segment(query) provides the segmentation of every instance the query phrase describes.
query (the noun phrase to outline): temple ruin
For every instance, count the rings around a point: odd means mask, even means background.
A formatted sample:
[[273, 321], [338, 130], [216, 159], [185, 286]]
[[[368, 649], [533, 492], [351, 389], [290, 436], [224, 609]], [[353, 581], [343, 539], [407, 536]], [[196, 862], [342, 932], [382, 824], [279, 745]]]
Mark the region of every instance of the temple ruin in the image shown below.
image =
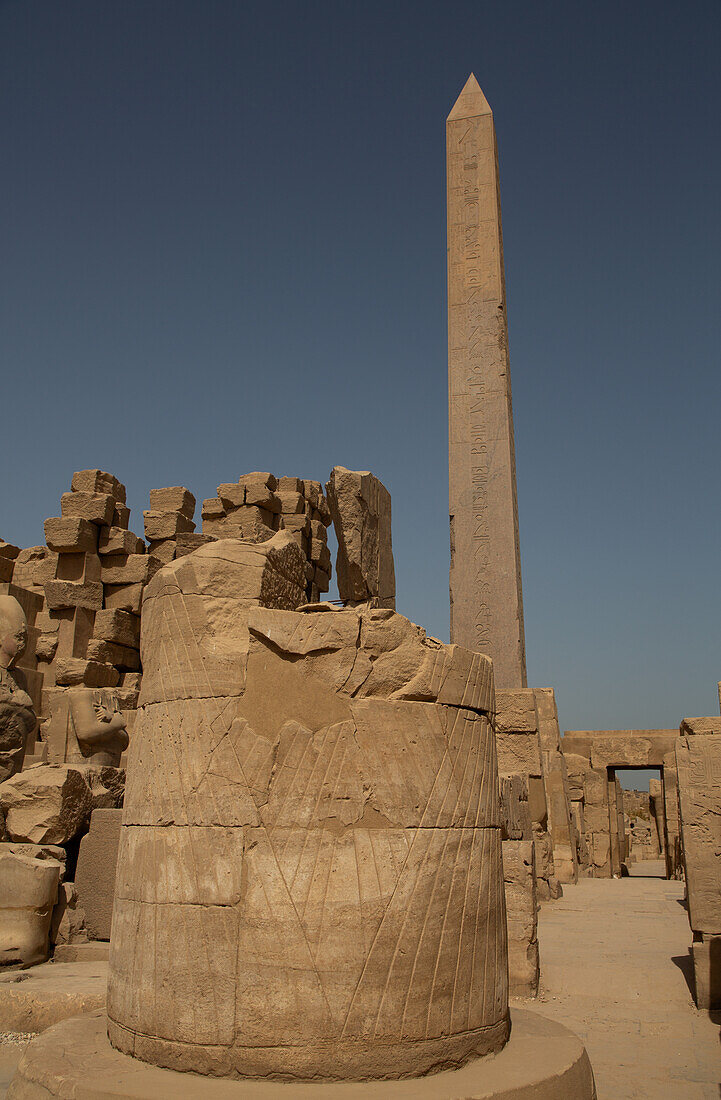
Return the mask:
[[[662, 859], [666, 879], [685, 881], [696, 1004], [705, 1011], [721, 1005], [721, 718], [687, 718], [669, 729], [560, 731], [555, 690], [527, 683], [497, 144], [492, 110], [472, 74], [447, 120], [449, 373], [450, 643], [439, 641], [397, 609], [389, 490], [374, 473], [334, 466], [327, 481], [253, 471], [218, 486], [199, 506], [187, 486], [150, 487], [140, 535], [131, 530], [125, 487], [115, 475], [97, 468], [74, 472], [38, 547], [0, 542], [0, 976], [61, 962], [95, 961], [108, 969], [107, 1000], [88, 1006], [72, 999], [45, 1014], [17, 989], [10, 1000], [39, 1033], [23, 1056], [8, 1095], [15, 1100], [55, 1096], [128, 1096], [258, 1100], [280, 1087], [301, 1097], [366, 1095], [398, 1099], [595, 1100], [594, 1076], [585, 1046], [574, 1033], [536, 1010], [543, 977], [538, 915], [585, 879], [621, 879], [643, 861]], [[618, 772], [656, 770], [647, 792], [623, 790]], [[326, 598], [335, 574], [339, 599]]]

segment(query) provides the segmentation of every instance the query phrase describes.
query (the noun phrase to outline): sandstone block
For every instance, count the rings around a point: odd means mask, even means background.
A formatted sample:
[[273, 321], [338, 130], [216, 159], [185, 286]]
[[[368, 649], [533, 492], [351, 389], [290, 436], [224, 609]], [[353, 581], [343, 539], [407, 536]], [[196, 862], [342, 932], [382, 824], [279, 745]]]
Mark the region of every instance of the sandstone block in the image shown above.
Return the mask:
[[18, 774], [0, 784], [0, 807], [5, 815], [6, 829], [10, 840], [35, 844], [65, 845], [86, 827], [93, 804], [92, 792], [85, 775], [81, 770], [64, 765], [43, 765]]
[[[222, 507], [222, 513], [218, 513], [214, 505], [213, 497], [209, 500], [204, 501], [203, 508], [203, 518], [206, 518], [206, 510], [207, 512], [207, 518], [215, 518], [215, 514], [225, 514], [226, 510], [232, 510], [244, 506], [245, 502], [245, 487], [242, 483], [236, 482], [234, 483], [223, 483], [217, 487], [217, 492], [219, 501]], [[206, 505], [210, 506], [206, 509]]]
[[126, 500], [126, 493], [125, 486], [112, 475], [104, 471], [96, 470], [75, 471], [72, 478], [71, 489], [75, 492], [81, 492], [95, 494], [104, 494], [111, 495], [119, 504], [124, 504]]
[[103, 585], [99, 582], [90, 582], [86, 583], [67, 580], [52, 580], [45, 583], [45, 595], [48, 606], [51, 610], [73, 608], [85, 608], [91, 610], [98, 610], [102, 608], [103, 602]]
[[127, 530], [129, 527], [130, 513], [130, 509], [122, 504], [116, 503], [113, 515], [112, 526]]
[[186, 488], [181, 486], [150, 489], [150, 507], [152, 511], [161, 513], [168, 512], [179, 512], [192, 520], [196, 504], [195, 496]]
[[351, 471], [336, 465], [326, 487], [328, 502], [338, 540], [337, 572], [338, 588], [341, 599], [351, 601], [362, 601], [377, 597], [393, 606], [395, 598], [395, 579], [391, 540], [391, 504], [390, 495], [382, 483], [369, 472]]
[[121, 610], [139, 615], [141, 611], [143, 594], [145, 586], [141, 583], [104, 585], [104, 600], [106, 609]]
[[520, 997], [536, 997], [540, 973], [537, 934], [537, 891], [534, 847], [532, 841], [503, 841], [502, 848], [508, 935], [509, 995]]
[[77, 584], [99, 583], [101, 576], [101, 560], [96, 553], [79, 552], [67, 553], [62, 552], [58, 556], [56, 570], [56, 581], [70, 581]]
[[94, 637], [128, 647], [138, 649], [140, 638], [140, 620], [138, 616], [116, 609], [107, 609], [99, 611], [96, 615], [94, 626]]
[[60, 686], [82, 685], [93, 688], [110, 687], [115, 686], [118, 682], [118, 672], [109, 664], [103, 663], [90, 659], [75, 657], [58, 658], [56, 660], [56, 683]]
[[122, 809], [94, 809], [91, 815], [89, 831], [80, 842], [75, 882], [78, 894], [78, 903], [84, 912], [86, 929], [91, 940], [110, 940], [111, 926], [122, 813]]
[[[52, 913], [50, 932], [50, 942], [57, 947], [62, 947], [71, 944], [77, 944], [86, 943], [88, 939], [85, 929], [85, 915], [83, 911], [78, 905], [78, 897], [75, 882], [65, 882], [60, 885], [58, 892], [58, 899]], [[57, 950], [54, 956], [54, 961], [60, 961]]]
[[321, 570], [328, 575], [330, 575], [331, 567], [331, 561], [330, 552], [326, 543], [316, 539], [311, 539], [309, 557], [317, 566]]
[[176, 542], [175, 557], [177, 558], [193, 552], [208, 543], [214, 541], [214, 536], [206, 533], [195, 532], [179, 533]]
[[496, 691], [496, 728], [498, 733], [531, 733], [538, 730], [538, 721], [535, 696], [533, 689], [519, 688], [521, 689], [500, 689]]
[[20, 553], [20, 548], [3, 540], [0, 540], [0, 557], [10, 560], [16, 560]]
[[120, 527], [101, 527], [98, 548], [98, 553], [103, 556], [121, 554], [126, 555], [144, 553], [145, 549], [143, 541], [133, 533]]
[[282, 516], [283, 529], [295, 532], [299, 532], [307, 536], [311, 534], [311, 522], [309, 517], [305, 514], [300, 513], [296, 514], [287, 513]]
[[180, 512], [164, 512], [144, 511], [144, 525], [146, 538], [151, 541], [174, 539], [179, 532], [191, 532], [195, 530], [195, 525], [192, 519]]
[[44, 526], [45, 536], [49, 549], [59, 553], [78, 552], [85, 551], [93, 553], [97, 550], [98, 536], [97, 526], [79, 517], [68, 517], [64, 518], [54, 517], [46, 520]]
[[701, 736], [718, 735], [721, 731], [721, 717], [717, 716], [706, 716], [702, 717], [683, 718], [680, 727], [681, 736], [688, 736], [697, 735]]
[[176, 543], [173, 538], [159, 541], [150, 541], [149, 546], [149, 553], [155, 557], [165, 565], [174, 559], [176, 555]]
[[303, 494], [304, 492], [304, 484], [302, 480], [298, 478], [285, 476], [278, 479], [276, 492], [297, 492]]
[[61, 498], [61, 513], [63, 517], [80, 517], [93, 524], [108, 526], [112, 525], [116, 502], [110, 494], [77, 491], [63, 494]]
[[22, 549], [16, 559], [13, 574], [13, 584], [19, 588], [30, 589], [43, 586], [48, 581], [54, 578], [58, 555], [43, 546]]
[[[678, 773], [678, 799], [681, 817], [680, 824], [687, 886], [689, 921], [694, 933], [721, 936], [721, 737], [715, 734], [697, 735], [680, 738], [676, 750], [676, 758]], [[721, 995], [721, 963], [719, 969], [719, 995]]]
[[289, 514], [305, 514], [305, 500], [302, 492], [290, 490], [279, 490], [276, 494], [281, 504], [281, 511], [284, 515]]
[[101, 577], [103, 584], [107, 585], [130, 584], [147, 584], [163, 564], [151, 555], [139, 554], [131, 554], [129, 555], [108, 555], [102, 560]]
[[1, 844], [0, 849], [0, 966], [11, 965], [28, 967], [46, 960], [49, 948], [48, 938], [53, 907], [57, 898], [61, 867], [57, 861], [37, 859], [7, 850], [12, 846]]
[[138, 650], [111, 642], [99, 639], [91, 639], [88, 645], [87, 656], [90, 663], [95, 662], [110, 665], [120, 670], [135, 671], [140, 670], [140, 656]]
[[[222, 500], [216, 497], [203, 500], [201, 516], [203, 520], [208, 519], [216, 519], [225, 516], [226, 510]], [[244, 501], [244, 491], [243, 493], [243, 503]]]
[[330, 574], [319, 568], [313, 569], [312, 582], [321, 594], [328, 591], [330, 587]]
[[0, 556], [0, 583], [10, 583], [13, 577], [14, 565], [14, 560]]

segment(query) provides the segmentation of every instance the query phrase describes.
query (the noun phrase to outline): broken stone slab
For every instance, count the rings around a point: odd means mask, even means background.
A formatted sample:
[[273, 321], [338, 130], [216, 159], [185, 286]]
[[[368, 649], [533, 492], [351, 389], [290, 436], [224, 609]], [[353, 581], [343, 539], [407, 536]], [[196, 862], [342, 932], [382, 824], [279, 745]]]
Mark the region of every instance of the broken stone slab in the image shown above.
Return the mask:
[[44, 860], [9, 850], [13, 846], [0, 844], [0, 968], [7, 965], [27, 967], [43, 962], [49, 954], [49, 935], [52, 912], [57, 899], [61, 870], [58, 860]]
[[64, 845], [86, 830], [92, 810], [97, 807], [116, 807], [122, 803], [126, 773], [120, 769], [48, 764], [20, 773], [0, 784], [0, 806], [5, 816], [5, 828], [11, 841], [44, 845]]
[[338, 540], [336, 567], [339, 595], [342, 600], [359, 602], [378, 597], [383, 606], [395, 607], [395, 578], [391, 539], [391, 494], [371, 472], [352, 471], [340, 466], [335, 466], [326, 487], [328, 505]]

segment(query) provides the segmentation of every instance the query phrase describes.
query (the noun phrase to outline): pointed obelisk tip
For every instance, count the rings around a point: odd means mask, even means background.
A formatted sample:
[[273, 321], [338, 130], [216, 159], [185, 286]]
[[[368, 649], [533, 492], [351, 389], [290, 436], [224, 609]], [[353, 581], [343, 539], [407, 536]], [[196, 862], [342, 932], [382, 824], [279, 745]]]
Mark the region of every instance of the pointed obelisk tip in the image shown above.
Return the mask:
[[473, 73], [472, 72], [448, 116], [448, 121], [493, 113]]

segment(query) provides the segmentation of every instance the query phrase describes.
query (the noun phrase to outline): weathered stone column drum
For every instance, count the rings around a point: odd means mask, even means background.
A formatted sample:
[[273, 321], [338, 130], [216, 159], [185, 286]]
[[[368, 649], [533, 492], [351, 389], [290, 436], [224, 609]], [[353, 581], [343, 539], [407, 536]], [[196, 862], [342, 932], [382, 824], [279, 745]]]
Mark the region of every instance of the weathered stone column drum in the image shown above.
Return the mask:
[[218, 541], [163, 568], [148, 586], [144, 603], [141, 646], [144, 672], [140, 710], [131, 747], [113, 922], [108, 1006], [109, 1036], [115, 1048], [157, 1065], [215, 1075], [321, 1080], [399, 1078], [458, 1066], [470, 1057], [500, 1050], [508, 1038], [507, 955], [496, 756], [489, 716], [494, 706], [492, 664], [484, 656], [429, 639], [421, 629], [391, 610], [293, 610], [302, 601], [304, 560], [297, 545], [283, 532], [264, 544]]

